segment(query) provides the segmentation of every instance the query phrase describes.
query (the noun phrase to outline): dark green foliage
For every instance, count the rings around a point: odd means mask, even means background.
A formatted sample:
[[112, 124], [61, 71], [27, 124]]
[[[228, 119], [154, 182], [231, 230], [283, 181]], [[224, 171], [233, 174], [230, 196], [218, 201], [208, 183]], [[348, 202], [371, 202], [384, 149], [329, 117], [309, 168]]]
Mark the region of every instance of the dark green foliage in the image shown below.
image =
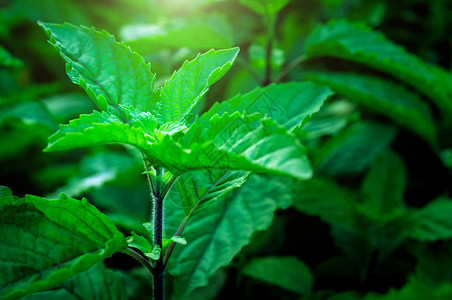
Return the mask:
[[0, 5], [0, 299], [149, 299], [164, 273], [165, 299], [264, 299], [347, 300], [452, 299], [452, 196], [451, 192], [452, 144], [452, 46], [452, 4], [444, 0], [306, 0], [302, 1], [248, 0], [163, 1], [11, 0]]

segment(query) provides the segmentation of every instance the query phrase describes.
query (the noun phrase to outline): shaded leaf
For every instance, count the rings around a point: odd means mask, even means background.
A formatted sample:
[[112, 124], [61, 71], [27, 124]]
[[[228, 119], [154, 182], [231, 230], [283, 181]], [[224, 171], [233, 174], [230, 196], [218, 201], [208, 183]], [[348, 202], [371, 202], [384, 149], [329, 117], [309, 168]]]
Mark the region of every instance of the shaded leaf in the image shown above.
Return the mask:
[[365, 25], [360, 23], [350, 23], [344, 20], [332, 20], [326, 24], [317, 26], [306, 39], [305, 48], [305, 52], [308, 58], [323, 56], [330, 56], [350, 60], [367, 65], [387, 73], [421, 91], [437, 104], [439, 108], [449, 115], [452, 111], [452, 102], [450, 98], [452, 94], [452, 78], [443, 70], [438, 67], [434, 66], [422, 61], [414, 55], [409, 53], [402, 47], [397, 45], [388, 39], [382, 34], [373, 30]]
[[392, 127], [378, 123], [365, 121], [361, 121], [352, 125], [340, 133], [323, 144], [315, 153], [313, 160], [314, 165], [318, 173], [322, 175], [332, 176], [337, 175], [361, 172], [373, 162], [383, 150], [385, 150], [394, 138], [396, 131]]
[[431, 287], [422, 281], [415, 277], [411, 277], [405, 285], [400, 289], [390, 289], [387, 294], [382, 294], [370, 293], [363, 298], [365, 300], [420, 300], [429, 299], [446, 300], [452, 298], [452, 286], [449, 282], [445, 282], [436, 287]]
[[15, 121], [19, 121], [26, 125], [38, 125], [43, 126], [51, 130], [55, 129], [56, 125], [55, 121], [46, 108], [41, 102], [37, 101], [28, 101], [10, 105], [6, 105], [1, 107], [0, 114], [0, 123], [11, 123]]
[[339, 94], [370, 109], [390, 118], [395, 122], [416, 133], [432, 143], [436, 141], [436, 131], [432, 114], [428, 106], [422, 102], [420, 97], [406, 89], [387, 80], [363, 74], [338, 72], [307, 73], [306, 78], [324, 84], [328, 85]]
[[35, 196], [27, 195], [23, 198], [17, 198], [11, 195], [10, 191], [3, 187], [0, 200], [0, 253], [2, 261], [9, 262], [3, 264], [0, 279], [0, 296], [4, 299], [16, 298], [35, 292], [52, 288], [76, 274], [82, 272], [111, 255], [124, 246], [124, 237], [107, 217], [101, 213], [84, 199], [80, 201], [68, 197], [63, 194], [56, 200], [50, 200]]
[[[169, 273], [175, 276], [175, 292], [178, 299], [183, 299], [196, 288], [207, 284], [210, 278], [220, 267], [228, 265], [235, 255], [239, 253], [243, 247], [249, 243], [254, 232], [258, 230], [265, 230], [271, 224], [275, 210], [281, 207], [287, 208], [291, 202], [291, 196], [285, 182], [286, 178], [269, 178], [253, 175], [246, 185], [231, 196], [222, 198], [217, 201], [192, 218], [183, 234], [190, 242], [183, 247], [176, 247], [168, 266]], [[185, 214], [177, 198], [170, 198], [165, 200], [165, 209], [169, 212], [166, 220], [167, 232], [171, 233], [176, 231]]]
[[367, 214], [376, 218], [376, 219], [386, 217], [395, 211], [404, 208], [403, 199], [406, 183], [406, 172], [401, 158], [393, 152], [388, 151], [374, 163], [364, 180], [362, 188], [363, 196], [363, 209]]
[[101, 263], [99, 263], [90, 268], [89, 270], [78, 274], [64, 282], [52, 290], [35, 293], [24, 297], [23, 300], [38, 300], [42, 299], [63, 300], [75, 300], [79, 299], [94, 300], [99, 300], [103, 299], [107, 300], [112, 299], [119, 300], [119, 299], [123, 300], [127, 299], [126, 293], [126, 289], [122, 273], [118, 271], [114, 271], [107, 268]]
[[18, 68], [23, 66], [23, 65], [22, 61], [16, 58], [10, 54], [8, 50], [1, 45], [0, 46], [0, 67], [5, 67]]
[[268, 257], [256, 258], [254, 259], [242, 269], [242, 272], [248, 276], [258, 279], [266, 283], [276, 285], [282, 288], [296, 293], [302, 295], [307, 295], [311, 293], [314, 278], [310, 270], [302, 261], [295, 257], [291, 256], [287, 256], [283, 257]]
[[417, 240], [430, 242], [438, 240], [452, 238], [452, 201], [447, 198], [440, 198], [431, 202], [421, 209], [411, 212], [408, 218], [407, 224], [405, 227], [405, 234], [409, 237]]
[[318, 178], [304, 181], [297, 181], [294, 185], [293, 205], [295, 209], [309, 215], [319, 216], [323, 221], [331, 224], [334, 223], [339, 223], [352, 224], [354, 217], [354, 204], [355, 198], [350, 192], [330, 181]]

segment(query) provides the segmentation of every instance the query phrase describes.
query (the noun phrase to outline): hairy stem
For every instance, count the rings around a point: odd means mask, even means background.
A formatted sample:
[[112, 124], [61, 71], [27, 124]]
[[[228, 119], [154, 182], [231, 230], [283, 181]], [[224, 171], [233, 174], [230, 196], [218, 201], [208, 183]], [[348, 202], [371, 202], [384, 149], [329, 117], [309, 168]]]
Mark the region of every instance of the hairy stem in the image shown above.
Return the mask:
[[[163, 199], [161, 196], [161, 190], [160, 186], [159, 177], [162, 176], [162, 168], [157, 165], [156, 170], [157, 183], [154, 192], [154, 219], [153, 217], [154, 225], [154, 247], [158, 245], [162, 249], [163, 227]], [[157, 260], [155, 265], [154, 280], [154, 300], [164, 300], [164, 275], [163, 258], [161, 254], [158, 260]]]

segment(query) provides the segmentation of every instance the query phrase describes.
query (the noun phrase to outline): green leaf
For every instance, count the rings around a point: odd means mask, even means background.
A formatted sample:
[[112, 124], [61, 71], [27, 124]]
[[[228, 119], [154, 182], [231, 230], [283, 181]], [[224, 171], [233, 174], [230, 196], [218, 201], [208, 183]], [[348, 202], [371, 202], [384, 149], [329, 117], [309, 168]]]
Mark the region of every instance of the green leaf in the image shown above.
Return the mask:
[[17, 198], [11, 195], [11, 191], [3, 187], [0, 200], [0, 255], [2, 260], [9, 263], [3, 264], [0, 279], [0, 298], [5, 299], [18, 298], [34, 292], [45, 290], [56, 286], [78, 273], [85, 271], [102, 260], [110, 256], [125, 245], [124, 237], [110, 220], [84, 199], [80, 201], [70, 198], [63, 194], [56, 200], [50, 200], [35, 196], [27, 195], [23, 198]]
[[152, 253], [153, 249], [152, 245], [150, 244], [149, 240], [142, 236], [138, 235], [133, 231], [130, 233], [133, 235], [126, 238], [126, 242], [127, 242], [129, 247], [134, 247], [144, 253], [142, 254]]
[[319, 175], [336, 176], [336, 175], [356, 173], [363, 171], [367, 167], [376, 159], [381, 152], [386, 149], [393, 139], [396, 132], [392, 127], [378, 123], [365, 121], [361, 121], [352, 125], [338, 135], [325, 142], [314, 154], [313, 162]]
[[405, 234], [409, 237], [420, 241], [431, 242], [439, 240], [452, 238], [452, 218], [450, 217], [452, 214], [452, 201], [447, 198], [439, 198], [431, 202], [421, 209], [411, 212], [408, 218], [407, 224], [405, 227]]
[[221, 115], [226, 112], [232, 113], [237, 111], [251, 114], [257, 112], [264, 116], [268, 116], [291, 131], [303, 127], [312, 116], [319, 111], [323, 104], [333, 93], [328, 87], [319, 85], [309, 82], [291, 82], [280, 84], [272, 84], [268, 86], [257, 88], [245, 94], [236, 96], [220, 103], [215, 103], [207, 112], [203, 114], [203, 117], [212, 116], [215, 114]]
[[403, 200], [403, 196], [406, 184], [406, 172], [401, 158], [393, 152], [388, 151], [381, 156], [374, 164], [365, 178], [362, 186], [363, 200], [363, 211], [368, 215], [372, 216], [376, 219], [381, 219], [387, 217], [396, 210], [403, 209], [404, 205]]
[[49, 139], [49, 143], [45, 151], [64, 150], [101, 144], [123, 143], [132, 145], [140, 149], [146, 148], [149, 141], [153, 140], [149, 134], [146, 134], [142, 127], [134, 127], [132, 122], [129, 124], [124, 123], [117, 117], [104, 112], [100, 113], [96, 111], [89, 115], [81, 115], [80, 118], [70, 121], [68, 125], [60, 125], [60, 130], [54, 134]]
[[248, 7], [257, 13], [267, 18], [274, 18], [280, 10], [281, 10], [291, 1], [289, 0], [240, 0], [240, 3]]
[[306, 78], [322, 84], [328, 85], [339, 94], [353, 101], [392, 119], [394, 122], [399, 124], [419, 135], [431, 143], [436, 142], [436, 132], [433, 117], [429, 108], [418, 95], [411, 92], [400, 85], [396, 85], [390, 81], [381, 79], [377, 77], [356, 73], [334, 72], [321, 72], [316, 73], [309, 73], [305, 75]]
[[152, 248], [152, 252], [148, 253], [144, 253], [144, 255], [145, 255], [153, 260], [158, 260], [160, 258], [162, 250], [160, 246], [159, 245], [155, 245], [153, 249]]
[[160, 24], [141, 24], [127, 25], [121, 28], [121, 35], [123, 41], [133, 49], [141, 54], [156, 52], [165, 49], [169, 49], [185, 47], [192, 49], [198, 50], [219, 49], [232, 47], [232, 30], [226, 21], [218, 18], [209, 20], [198, 20], [194, 22], [185, 22], [182, 20], [172, 20], [170, 24], [163, 26]]
[[8, 123], [10, 124], [16, 121], [18, 121], [26, 125], [35, 126], [43, 126], [51, 130], [55, 130], [56, 124], [53, 118], [42, 102], [38, 101], [30, 101], [9, 105], [1, 106], [0, 115], [0, 124], [4, 123]]
[[294, 187], [293, 205], [295, 209], [309, 215], [319, 216], [323, 221], [331, 224], [334, 223], [338, 223], [351, 224], [354, 219], [354, 205], [355, 197], [348, 191], [334, 183], [334, 182], [318, 178], [304, 181], [297, 181]]
[[0, 45], [0, 67], [4, 67], [17, 68], [24, 66], [23, 65], [22, 61], [18, 59], [11, 55], [8, 51], [4, 46]]
[[173, 236], [170, 240], [178, 244], [182, 245], [186, 245], [187, 243], [186, 239], [183, 237], [177, 236]]
[[411, 277], [408, 281], [402, 288], [397, 290], [393, 288], [389, 290], [386, 294], [369, 293], [362, 299], [367, 300], [420, 300], [429, 299], [446, 300], [452, 298], [452, 284], [449, 282], [444, 282], [440, 284], [436, 287], [431, 287], [421, 280], [415, 277]]
[[[202, 115], [200, 122], [204, 123], [216, 114], [222, 115], [225, 113], [244, 112], [251, 114], [256, 112], [270, 117], [280, 123], [290, 131], [303, 126], [320, 108], [324, 102], [332, 93], [329, 88], [308, 82], [293, 83], [273, 84], [263, 88], [258, 88], [244, 95], [239, 95], [221, 103], [215, 103], [212, 108]], [[190, 172], [179, 177], [173, 189], [182, 196], [180, 201], [187, 215], [196, 206], [196, 210], [199, 211], [212, 203], [228, 192], [243, 185], [247, 179], [248, 173], [239, 171], [207, 170], [203, 171]]]
[[158, 99], [159, 103], [159, 123], [162, 124], [169, 121], [176, 122], [183, 122], [187, 116], [199, 100], [209, 89], [209, 87], [217, 81], [230, 69], [238, 54], [239, 48], [228, 49], [215, 51], [213, 49], [203, 54], [199, 54], [194, 60], [185, 62], [179, 70], [174, 73], [161, 89], [159, 89], [160, 94]]
[[192, 214], [193, 215], [203, 209], [210, 205], [231, 191], [240, 187], [246, 182], [250, 173], [243, 171], [208, 170], [207, 170], [202, 171], [190, 172], [184, 174], [179, 177], [170, 191], [170, 193], [175, 194], [171, 196], [173, 198], [178, 197], [186, 215]]
[[270, 284], [276, 285], [282, 288], [296, 293], [302, 295], [306, 295], [311, 294], [313, 282], [313, 276], [310, 270], [302, 261], [295, 257], [291, 256], [287, 256], [283, 257], [269, 257], [255, 258], [241, 270], [246, 275], [264, 282]]
[[155, 75], [150, 72], [150, 65], [145, 63], [142, 57], [123, 44], [116, 42], [115, 38], [106, 31], [99, 31], [83, 26], [78, 27], [68, 23], [62, 25], [39, 22], [39, 24], [47, 34], [51, 43], [55, 47], [66, 63], [66, 71], [72, 82], [81, 86], [101, 110], [110, 112], [118, 110], [119, 104], [126, 106], [132, 106], [141, 111], [149, 111], [153, 109], [155, 104], [154, 83]]
[[438, 67], [429, 64], [422, 61], [414, 55], [409, 53], [402, 47], [397, 45], [388, 39], [382, 34], [375, 31], [363, 24], [349, 23], [344, 20], [334, 20], [324, 25], [320, 25], [310, 33], [306, 40], [305, 47], [305, 52], [308, 58], [324, 56], [330, 56], [353, 61], [367, 65], [389, 74], [421, 91], [435, 102], [437, 106], [447, 114], [452, 113], [452, 101], [449, 100], [452, 93], [452, 78], [443, 70]]
[[176, 143], [171, 136], [165, 136], [157, 142], [149, 146], [147, 151], [148, 157], [153, 159], [158, 164], [163, 166], [174, 174], [179, 174], [190, 171], [209, 169], [244, 170], [291, 176], [302, 179], [312, 177], [312, 171], [304, 148], [293, 135], [289, 134], [286, 129], [278, 125], [271, 119], [261, 119], [260, 115], [244, 116], [237, 112], [231, 115], [227, 113], [221, 116], [215, 115], [211, 119], [200, 117], [190, 128], [185, 135], [178, 139]]
[[[57, 197], [62, 192], [71, 197], [78, 197], [91, 190], [99, 188], [107, 183], [117, 179], [122, 174], [127, 172], [136, 171], [136, 162], [129, 153], [111, 152], [106, 151], [82, 157], [79, 168], [73, 171], [75, 176], [69, 179], [65, 185], [61, 186], [54, 192], [46, 196], [49, 197]], [[54, 176], [59, 176], [61, 181], [61, 176], [60, 169], [56, 169]]]
[[[183, 247], [176, 247], [168, 265], [168, 271], [175, 276], [175, 292], [178, 299], [183, 299], [196, 288], [207, 284], [211, 276], [220, 268], [229, 264], [235, 255], [239, 253], [243, 247], [249, 243], [254, 231], [267, 229], [271, 224], [275, 210], [281, 207], [287, 208], [290, 204], [291, 200], [290, 188], [287, 184], [287, 178], [281, 178], [273, 177], [269, 178], [253, 175], [245, 186], [229, 197], [223, 197], [192, 218], [183, 235], [191, 242]], [[166, 220], [167, 232], [175, 232], [185, 215], [178, 198], [167, 198], [165, 202], [165, 209], [168, 213]]]
[[42, 299], [63, 300], [75, 300], [79, 299], [90, 300], [112, 299], [119, 300], [127, 300], [126, 289], [122, 273], [118, 271], [114, 271], [107, 268], [101, 263], [99, 263], [90, 268], [89, 270], [78, 274], [62, 283], [54, 289], [47, 291], [40, 292], [28, 295], [20, 299], [27, 300], [38, 300]]

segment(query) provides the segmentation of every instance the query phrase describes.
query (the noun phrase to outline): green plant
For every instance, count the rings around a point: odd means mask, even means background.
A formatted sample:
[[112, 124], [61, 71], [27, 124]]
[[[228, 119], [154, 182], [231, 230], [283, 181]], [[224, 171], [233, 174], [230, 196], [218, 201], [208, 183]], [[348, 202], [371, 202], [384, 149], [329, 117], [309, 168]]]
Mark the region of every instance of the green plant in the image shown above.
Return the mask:
[[[142, 224], [148, 233], [143, 236], [132, 232], [130, 237], [125, 238], [112, 222], [84, 199], [79, 201], [61, 194], [57, 201], [34, 196], [15, 198], [7, 188], [2, 189], [2, 231], [5, 259], [11, 262], [2, 273], [2, 298], [14, 298], [54, 287], [119, 251], [129, 254], [138, 260], [154, 275], [154, 299], [164, 299], [164, 272], [176, 244], [187, 244], [182, 234], [191, 217], [228, 192], [241, 186], [253, 172], [290, 176], [299, 179], [309, 179], [312, 173], [305, 149], [291, 132], [300, 128], [318, 109], [330, 94], [329, 89], [308, 83], [293, 83], [269, 86], [215, 105], [202, 115], [194, 118], [190, 114], [193, 108], [210, 87], [228, 71], [237, 56], [238, 48], [206, 52], [185, 63], [156, 91], [153, 86], [155, 76], [142, 58], [105, 31], [100, 32], [86, 27], [77, 27], [67, 23], [63, 25], [40, 23], [56, 49], [66, 62], [66, 71], [71, 80], [83, 88], [100, 110], [71, 121], [48, 139], [49, 143], [45, 151], [64, 150], [101, 144], [121, 143], [132, 146], [141, 154], [151, 190], [151, 200], [143, 199], [143, 207], [148, 208], [146, 201], [153, 201], [153, 221]], [[277, 100], [284, 106], [294, 105], [303, 108], [306, 101], [317, 101], [308, 108], [279, 120], [272, 119], [258, 109], [267, 96]], [[169, 201], [181, 204], [185, 215], [173, 236], [164, 236], [163, 205]], [[201, 283], [194, 282], [183, 292], [182, 297]], [[34, 243], [37, 248], [31, 249], [26, 246]], [[170, 197], [178, 197], [177, 201], [171, 201]]]
[[[152, 297], [152, 273], [163, 264], [166, 299], [262, 299], [262, 294], [271, 299], [335, 300], [450, 299], [452, 295], [451, 170], [452, 166], [450, 46], [452, 6], [447, 1], [327, 0], [280, 1], [266, 0], [152, 0], [112, 0], [96, 2], [85, 0], [11, 0], [1, 6], [0, 36], [0, 184], [11, 187], [2, 189], [0, 249], [2, 280], [14, 271], [18, 293], [0, 283], [0, 295], [27, 293], [23, 298], [142, 299]], [[126, 44], [116, 43], [110, 34], [72, 25], [43, 24], [56, 48], [45, 44], [42, 31], [35, 23], [40, 19], [55, 23], [89, 24], [107, 29]], [[154, 211], [153, 194], [165, 193], [161, 245], [154, 235]], [[195, 89], [190, 78], [203, 66], [206, 73]], [[166, 93], [183, 78], [186, 93]], [[83, 88], [70, 84], [57, 55], [62, 54], [71, 80]], [[49, 135], [67, 122], [51, 138], [43, 154]], [[283, 152], [284, 142], [293, 148]], [[139, 53], [150, 66], [126, 46]]]

